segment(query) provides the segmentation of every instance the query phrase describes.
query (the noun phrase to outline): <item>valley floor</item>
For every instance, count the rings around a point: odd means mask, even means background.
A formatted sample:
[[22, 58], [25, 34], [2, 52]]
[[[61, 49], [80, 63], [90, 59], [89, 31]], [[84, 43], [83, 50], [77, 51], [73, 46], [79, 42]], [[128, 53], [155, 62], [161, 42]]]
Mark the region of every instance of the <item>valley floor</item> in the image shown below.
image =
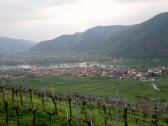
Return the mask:
[[102, 78], [96, 77], [92, 78], [88, 77], [83, 77], [63, 76], [43, 76], [29, 81], [29, 85], [33, 87], [34, 88], [42, 88], [53, 89], [57, 92], [70, 93], [79, 93], [82, 95], [104, 96], [114, 97], [115, 96], [116, 88], [116, 83], [118, 83], [119, 93], [120, 97], [123, 97], [128, 96], [126, 97], [134, 98], [138, 96], [147, 97], [151, 99], [152, 100], [157, 99], [159, 96], [163, 102], [168, 102], [168, 86], [167, 81], [168, 83], [168, 76], [164, 76], [162, 77], [156, 78], [155, 85], [151, 86], [152, 82], [148, 81], [146, 82], [133, 79], [122, 80], [106, 78]]

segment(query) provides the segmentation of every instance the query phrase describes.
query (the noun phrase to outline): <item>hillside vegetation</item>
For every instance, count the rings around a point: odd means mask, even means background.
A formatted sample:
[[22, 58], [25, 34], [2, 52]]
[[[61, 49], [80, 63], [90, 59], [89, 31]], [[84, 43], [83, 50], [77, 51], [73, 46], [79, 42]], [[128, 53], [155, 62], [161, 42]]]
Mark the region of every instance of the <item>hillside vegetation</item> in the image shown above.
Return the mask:
[[43, 54], [50, 53], [55, 53], [56, 56], [69, 54], [75, 54], [71, 56], [74, 56], [80, 52], [80, 53], [84, 53], [87, 55], [95, 55], [93, 54], [99, 55], [103, 55], [107, 57], [126, 58], [160, 58], [164, 58], [168, 56], [168, 28], [167, 30], [168, 24], [168, 13], [162, 13], [158, 15], [157, 15], [150, 19], [142, 23], [134, 25], [126, 26], [99, 26], [92, 28], [80, 33], [76, 33], [71, 35], [63, 35], [59, 37], [52, 40], [43, 41], [38, 44], [34, 47], [29, 50], [30, 53], [38, 54], [45, 53]]
[[35, 43], [31, 41], [20, 39], [16, 39], [5, 37], [0, 37], [0, 55], [12, 54], [21, 52], [25, 52], [27, 51], [35, 45]]

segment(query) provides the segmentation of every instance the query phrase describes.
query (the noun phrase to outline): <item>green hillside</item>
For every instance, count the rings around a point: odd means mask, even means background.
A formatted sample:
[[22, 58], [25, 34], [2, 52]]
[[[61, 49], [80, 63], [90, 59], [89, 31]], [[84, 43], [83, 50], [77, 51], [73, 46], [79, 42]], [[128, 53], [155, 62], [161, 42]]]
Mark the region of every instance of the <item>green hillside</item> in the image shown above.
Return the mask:
[[108, 57], [125, 58], [163, 58], [168, 56], [168, 28], [167, 30], [168, 24], [168, 13], [162, 13], [158, 15], [157, 15], [150, 19], [142, 23], [134, 25], [126, 26], [100, 26], [89, 29], [84, 32], [78, 33], [76, 33], [72, 35], [63, 35], [55, 39], [41, 42], [29, 50], [29, 53], [39, 54], [44, 53], [44, 54], [55, 53], [55, 55], [64, 54], [62, 55], [74, 53], [72, 54], [84, 53], [87, 55], [94, 55], [94, 54], [98, 55], [100, 54]]
[[35, 45], [35, 42], [30, 41], [21, 39], [16, 39], [5, 37], [0, 37], [0, 55], [7, 54], [12, 54], [21, 52], [25, 52], [27, 51]]

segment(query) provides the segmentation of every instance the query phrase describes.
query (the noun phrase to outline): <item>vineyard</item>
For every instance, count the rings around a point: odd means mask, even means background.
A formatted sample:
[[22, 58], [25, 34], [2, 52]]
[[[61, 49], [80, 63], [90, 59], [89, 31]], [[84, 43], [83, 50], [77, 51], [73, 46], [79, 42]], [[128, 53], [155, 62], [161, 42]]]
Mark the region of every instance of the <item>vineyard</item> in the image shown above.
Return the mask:
[[49, 89], [43, 88], [36, 89], [29, 86], [28, 81], [22, 81], [20, 85], [18, 84], [9, 84], [5, 81], [2, 81], [0, 87], [0, 122], [1, 126], [77, 126], [129, 126], [168, 126], [168, 104], [161, 102], [158, 96], [157, 101], [153, 101], [145, 97], [137, 97], [133, 99], [126, 97], [120, 97], [119, 93], [120, 93], [116, 85], [115, 93], [114, 97], [83, 96], [79, 93], [67, 93], [67, 94], [55, 92], [56, 91], [52, 88]]

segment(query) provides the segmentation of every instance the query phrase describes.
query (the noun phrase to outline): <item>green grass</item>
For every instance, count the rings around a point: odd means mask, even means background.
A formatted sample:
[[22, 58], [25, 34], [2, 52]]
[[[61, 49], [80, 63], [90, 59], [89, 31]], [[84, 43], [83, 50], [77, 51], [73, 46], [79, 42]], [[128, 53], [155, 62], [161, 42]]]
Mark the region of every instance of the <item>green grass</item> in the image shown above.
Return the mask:
[[[63, 94], [74, 93], [78, 92], [82, 95], [101, 96], [106, 96], [113, 97], [115, 96], [116, 82], [120, 83], [119, 84], [119, 93], [121, 97], [129, 96], [127, 97], [132, 98], [137, 96], [141, 96], [148, 97], [152, 99], [156, 99], [160, 97], [162, 101], [168, 101], [167, 97], [168, 93], [167, 91], [168, 87], [167, 83], [168, 81], [168, 76], [165, 76], [157, 78], [155, 83], [162, 91], [157, 91], [152, 88], [151, 82], [144, 82], [132, 79], [126, 80], [121, 80], [105, 78], [93, 77], [95, 78], [84, 77], [62, 76], [43, 76], [33, 80], [29, 80], [29, 86], [31, 86], [35, 89], [43, 88], [47, 88], [49, 90], [55, 90], [55, 92]], [[64, 101], [60, 103], [58, 100], [57, 104], [58, 110], [58, 116], [53, 116], [52, 121], [52, 126], [65, 126], [67, 122], [66, 119], [66, 110], [69, 110], [68, 103]], [[33, 94], [33, 106], [40, 109], [37, 113], [37, 126], [45, 126], [49, 125], [49, 118], [47, 114], [42, 110], [41, 98]], [[142, 113], [136, 113], [139, 115], [134, 116], [130, 113], [128, 113], [128, 122], [129, 126], [146, 126], [150, 125], [151, 119], [151, 115], [148, 116], [145, 123], [143, 123], [143, 117]], [[96, 122], [96, 126], [104, 126], [104, 113], [102, 109], [95, 108], [89, 105], [87, 107], [87, 113], [91, 113]], [[28, 111], [25, 106], [21, 107], [20, 126], [28, 126], [32, 125], [32, 112]], [[11, 92], [8, 92], [9, 112], [10, 110], [9, 117], [9, 122], [10, 126], [16, 126], [16, 113], [14, 109], [12, 109], [11, 100]], [[0, 93], [0, 124], [4, 124], [5, 115], [4, 112], [4, 105], [2, 101], [2, 96]], [[115, 110], [113, 109], [110, 117], [108, 113], [108, 126], [115, 126]], [[72, 109], [73, 113], [73, 117], [72, 126], [77, 125], [76, 116], [75, 101], [73, 101], [73, 105]], [[51, 99], [47, 98], [45, 103], [47, 111], [51, 111], [51, 107], [54, 108]], [[119, 126], [123, 126], [122, 112], [119, 118]], [[166, 126], [165, 122], [161, 118], [158, 123], [163, 126]], [[82, 103], [80, 100], [79, 110], [81, 111]], [[14, 83], [17, 84], [23, 84], [20, 80]], [[137, 123], [135, 122], [135, 118], [138, 118], [139, 122]], [[80, 113], [81, 118], [84, 118], [84, 114]], [[86, 123], [81, 123], [81, 126], [86, 126]], [[23, 99], [25, 104], [25, 93]], [[16, 101], [15, 104], [16, 106]]]
[[[103, 126], [104, 124], [104, 119], [105, 115], [107, 118], [107, 126], [114, 126], [115, 124], [115, 111], [116, 110], [112, 109], [112, 114], [110, 115], [108, 110], [106, 116], [104, 113], [102, 109], [100, 111], [97, 107], [91, 106], [93, 105], [88, 104], [86, 110], [88, 115], [92, 115], [92, 118], [94, 118], [96, 124], [94, 125], [97, 126]], [[53, 115], [52, 118], [52, 126], [65, 126], [67, 125], [66, 114], [66, 110], [69, 111], [68, 104], [67, 102], [63, 101], [61, 102], [57, 101], [58, 115]], [[41, 97], [39, 97], [35, 95], [33, 95], [33, 103], [34, 107], [39, 109], [36, 114], [36, 126], [49, 126], [49, 117], [46, 112], [45, 112], [42, 110]], [[128, 113], [128, 122], [129, 126], [148, 126], [151, 122], [151, 116], [147, 116], [145, 122], [143, 122], [143, 117], [142, 113], [136, 113], [136, 116], [135, 116], [129, 112]], [[20, 106], [20, 126], [31, 126], [32, 124], [33, 114], [24, 106]], [[16, 126], [17, 119], [16, 114], [16, 112], [11, 103], [11, 97], [10, 93], [8, 93], [9, 113], [9, 126]], [[4, 108], [4, 104], [2, 100], [2, 95], [0, 95], [0, 124], [5, 124], [5, 117]], [[76, 126], [77, 125], [75, 103], [75, 102], [73, 99], [72, 106], [72, 126]], [[54, 107], [50, 98], [47, 98], [45, 102], [46, 110], [47, 111], [51, 111], [51, 107], [52, 108], [54, 108]], [[123, 111], [120, 107], [121, 113], [119, 113], [119, 126], [124, 126], [124, 121], [122, 117], [123, 113]], [[85, 120], [84, 113], [81, 113], [82, 103], [80, 100], [79, 104], [80, 118]], [[161, 119], [159, 119], [159, 125], [162, 126], [166, 126], [166, 123]], [[81, 126], [87, 126], [87, 124], [81, 121]], [[23, 100], [25, 105], [25, 95], [23, 95]], [[14, 107], [17, 103], [15, 98], [15, 100]], [[135, 122], [136, 118], [138, 119], [138, 123]], [[20, 104], [19, 98], [18, 100], [18, 104]], [[52, 109], [53, 112], [55, 110], [53, 109]]]
[[74, 93], [78, 92], [82, 95], [104, 96], [108, 96], [113, 97], [115, 96], [116, 82], [118, 82], [119, 92], [120, 96], [123, 97], [127, 96], [131, 98], [135, 98], [137, 96], [142, 96], [147, 97], [152, 99], [156, 99], [160, 97], [162, 101], [168, 102], [168, 83], [167, 85], [168, 80], [168, 76], [167, 76], [156, 78], [156, 82], [154, 82], [158, 87], [161, 91], [154, 90], [150, 82], [144, 82], [137, 80], [133, 79], [125, 80], [120, 80], [107, 78], [93, 77], [95, 78], [83, 77], [63, 76], [44, 76], [39, 78], [37, 78], [29, 81], [29, 85], [36, 89], [39, 88], [46, 88], [50, 90], [51, 88], [55, 90], [56, 92], [67, 93]]

